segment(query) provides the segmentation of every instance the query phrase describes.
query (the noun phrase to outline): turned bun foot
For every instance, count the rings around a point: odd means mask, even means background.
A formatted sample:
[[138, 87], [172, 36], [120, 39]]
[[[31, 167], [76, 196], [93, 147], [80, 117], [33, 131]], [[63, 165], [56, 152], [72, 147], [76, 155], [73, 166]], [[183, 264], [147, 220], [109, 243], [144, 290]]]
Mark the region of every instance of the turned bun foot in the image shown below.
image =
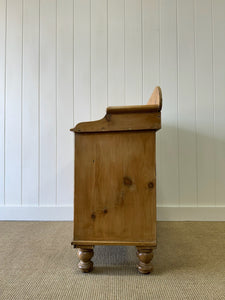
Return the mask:
[[87, 248], [89, 249], [83, 248], [79, 248], [77, 254], [80, 260], [78, 267], [82, 272], [87, 273], [92, 271], [93, 269], [93, 262], [91, 260], [94, 254], [93, 249]]
[[151, 261], [153, 257], [153, 249], [145, 249], [137, 248], [137, 257], [139, 258], [139, 262], [137, 266], [138, 271], [143, 274], [149, 274], [152, 270], [153, 268], [151, 264]]

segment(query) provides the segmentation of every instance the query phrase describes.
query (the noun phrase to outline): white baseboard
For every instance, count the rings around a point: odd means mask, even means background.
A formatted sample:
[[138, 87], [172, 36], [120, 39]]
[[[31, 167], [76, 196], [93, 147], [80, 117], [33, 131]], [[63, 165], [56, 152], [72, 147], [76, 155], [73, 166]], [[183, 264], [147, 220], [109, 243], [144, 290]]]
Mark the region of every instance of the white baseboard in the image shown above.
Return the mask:
[[[73, 206], [43, 207], [30, 207], [0, 206], [0, 220], [19, 221], [73, 221]], [[160, 221], [225, 221], [225, 207], [157, 207], [157, 220]]]
[[7, 206], [0, 206], [0, 220], [7, 220], [14, 221], [12, 220], [20, 221], [24, 220], [25, 221], [69, 221], [73, 220], [73, 207], [71, 206], [65, 207], [67, 206], [50, 207], [52, 206], [31, 207], [25, 206], [19, 207], [11, 206], [13, 207]]
[[158, 207], [157, 210], [157, 220], [162, 221], [225, 221], [225, 207]]

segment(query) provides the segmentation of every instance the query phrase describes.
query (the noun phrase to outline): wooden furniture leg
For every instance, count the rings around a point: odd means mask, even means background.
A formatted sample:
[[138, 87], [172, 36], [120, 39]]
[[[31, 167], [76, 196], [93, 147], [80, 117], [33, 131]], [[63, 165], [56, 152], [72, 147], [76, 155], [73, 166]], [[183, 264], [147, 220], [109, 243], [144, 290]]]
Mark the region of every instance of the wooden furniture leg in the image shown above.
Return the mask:
[[87, 273], [92, 271], [93, 269], [93, 261], [92, 263], [91, 259], [93, 256], [94, 255], [93, 246], [77, 246], [78, 250], [77, 254], [80, 260], [78, 267], [82, 272]]
[[139, 259], [139, 264], [137, 266], [139, 272], [143, 274], [147, 274], [151, 272], [153, 268], [151, 264], [151, 261], [153, 257], [153, 249], [143, 247], [137, 247], [137, 256]]

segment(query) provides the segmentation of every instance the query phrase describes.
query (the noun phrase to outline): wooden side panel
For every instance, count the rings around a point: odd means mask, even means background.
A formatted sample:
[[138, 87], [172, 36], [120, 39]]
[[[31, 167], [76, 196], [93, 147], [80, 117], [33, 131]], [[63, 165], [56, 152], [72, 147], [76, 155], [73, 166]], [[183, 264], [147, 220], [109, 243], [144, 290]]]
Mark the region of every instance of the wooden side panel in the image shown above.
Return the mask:
[[76, 151], [75, 158], [76, 162], [75, 171], [76, 176], [75, 191], [75, 205], [74, 240], [101, 241], [142, 242], [155, 242], [156, 238], [155, 180], [155, 132], [126, 132], [124, 133], [76, 134]]
[[86, 122], [77, 124], [77, 126], [72, 130], [76, 132], [96, 132], [119, 131], [143, 130], [156, 130], [161, 128], [161, 120], [160, 116], [161, 116], [160, 112], [155, 113], [139, 113], [117, 114], [111, 114], [113, 115], [107, 114], [103, 119], [96, 121]]

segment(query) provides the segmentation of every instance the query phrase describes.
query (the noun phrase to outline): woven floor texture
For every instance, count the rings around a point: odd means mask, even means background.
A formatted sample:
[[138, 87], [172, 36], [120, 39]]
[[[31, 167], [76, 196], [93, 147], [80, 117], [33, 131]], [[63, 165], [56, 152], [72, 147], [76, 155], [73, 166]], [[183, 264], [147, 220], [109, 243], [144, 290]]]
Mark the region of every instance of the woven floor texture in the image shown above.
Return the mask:
[[101, 246], [95, 247], [95, 254], [93, 260], [95, 268], [93, 272], [88, 274], [81, 273], [77, 267], [78, 259], [75, 250], [70, 245], [73, 227], [72, 222], [0, 222], [0, 300], [20, 299], [85, 299], [95, 300], [119, 299], [123, 300], [130, 299], [205, 299], [225, 299], [225, 222], [157, 222], [158, 247], [155, 251], [153, 260], [154, 270], [151, 275], [142, 275], [138, 273], [135, 267], [137, 260], [135, 247], [107, 246]]

